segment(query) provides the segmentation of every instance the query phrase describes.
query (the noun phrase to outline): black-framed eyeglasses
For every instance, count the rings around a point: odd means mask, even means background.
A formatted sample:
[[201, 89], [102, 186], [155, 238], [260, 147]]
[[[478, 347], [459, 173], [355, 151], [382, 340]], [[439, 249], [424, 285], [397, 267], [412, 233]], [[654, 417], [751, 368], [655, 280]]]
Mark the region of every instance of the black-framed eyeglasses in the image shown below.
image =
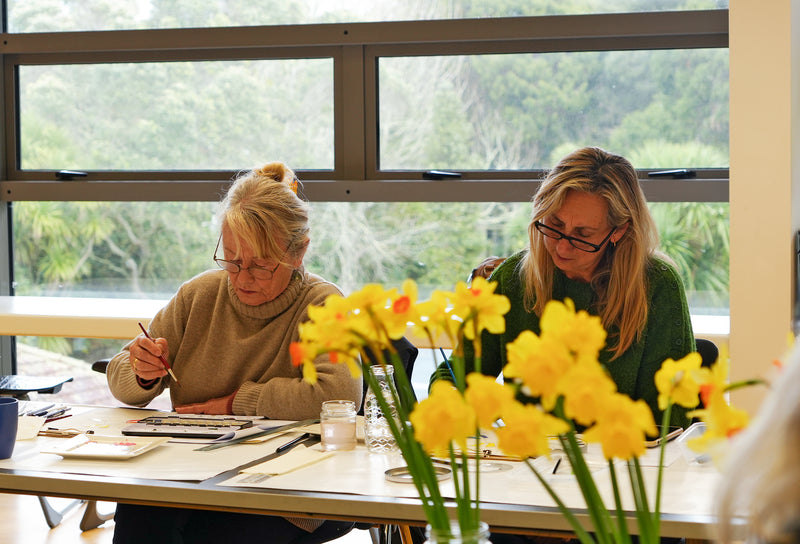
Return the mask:
[[281, 265], [281, 261], [288, 251], [288, 248], [281, 257], [279, 261], [273, 269], [253, 265], [244, 269], [238, 262], [218, 258], [217, 253], [221, 240], [221, 235], [215, 249], [213, 259], [220, 268], [231, 273], [238, 273], [244, 270], [248, 271], [253, 278], [260, 280], [271, 280], [275, 272]]
[[613, 227], [603, 240], [598, 244], [594, 244], [579, 238], [569, 236], [553, 228], [546, 225], [536, 220], [534, 224], [537, 230], [545, 236], [557, 240], [564, 239], [568, 241], [570, 245], [581, 251], [592, 253], [600, 251], [615, 231], [617, 227]]

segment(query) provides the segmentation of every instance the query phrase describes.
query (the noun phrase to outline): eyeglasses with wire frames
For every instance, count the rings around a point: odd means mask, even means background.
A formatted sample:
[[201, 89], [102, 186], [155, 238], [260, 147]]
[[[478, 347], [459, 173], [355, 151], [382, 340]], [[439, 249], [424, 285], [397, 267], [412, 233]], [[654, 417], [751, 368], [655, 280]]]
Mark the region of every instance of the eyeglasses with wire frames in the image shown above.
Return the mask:
[[594, 253], [600, 251], [615, 231], [617, 227], [613, 227], [603, 240], [598, 244], [591, 243], [582, 239], [566, 235], [558, 230], [548, 226], [539, 221], [535, 221], [534, 225], [538, 231], [547, 237], [556, 240], [566, 239], [570, 245], [579, 250], [590, 253]]
[[220, 245], [222, 236], [220, 236], [215, 249], [213, 259], [220, 268], [231, 273], [239, 273], [244, 270], [248, 271], [253, 278], [260, 280], [271, 280], [276, 270], [281, 266], [283, 258], [289, 250], [287, 249], [283, 254], [274, 268], [272, 269], [253, 265], [244, 269], [238, 262], [222, 259], [217, 257], [217, 252]]

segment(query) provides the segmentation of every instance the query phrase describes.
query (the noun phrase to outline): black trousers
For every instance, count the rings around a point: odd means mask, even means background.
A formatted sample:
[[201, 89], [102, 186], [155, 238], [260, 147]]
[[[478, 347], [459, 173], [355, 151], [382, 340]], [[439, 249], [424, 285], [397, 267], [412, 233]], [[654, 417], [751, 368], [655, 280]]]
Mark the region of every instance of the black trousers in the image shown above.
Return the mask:
[[310, 534], [281, 517], [264, 515], [209, 511], [151, 506], [132, 505], [119, 503], [116, 508], [113, 544], [220, 544], [230, 542], [245, 544], [250, 542], [289, 543]]

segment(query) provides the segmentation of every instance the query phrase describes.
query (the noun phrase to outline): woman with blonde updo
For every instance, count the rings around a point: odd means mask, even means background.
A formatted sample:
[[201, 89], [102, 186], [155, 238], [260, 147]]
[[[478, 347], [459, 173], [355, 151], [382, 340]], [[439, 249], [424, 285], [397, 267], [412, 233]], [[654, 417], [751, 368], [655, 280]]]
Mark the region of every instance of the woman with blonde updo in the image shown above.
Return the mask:
[[[298, 325], [307, 319], [308, 306], [321, 304], [330, 294], [341, 294], [339, 287], [303, 269], [303, 259], [309, 244], [308, 205], [296, 195], [298, 182], [293, 171], [281, 163], [271, 163], [236, 178], [222, 201], [219, 213], [221, 232], [213, 258], [220, 269], [207, 271], [184, 283], [164, 308], [151, 320], [149, 338], [143, 334], [133, 339], [111, 360], [106, 373], [113, 396], [128, 405], [145, 406], [168, 387], [173, 406], [178, 413], [254, 415], [283, 420], [299, 420], [318, 417], [324, 400], [345, 399], [361, 404], [362, 381], [353, 378], [346, 366], [331, 363], [326, 354], [314, 362], [320, 376], [314, 386], [303, 380], [301, 369], [292, 365], [288, 346], [299, 339]], [[321, 525], [321, 520], [295, 519], [214, 512], [197, 512], [118, 504], [114, 542], [187, 542], [219, 542], [228, 540], [233, 526], [238, 538], [252, 530], [252, 536], [285, 543]], [[160, 358], [165, 357], [179, 382], [176, 386]]]

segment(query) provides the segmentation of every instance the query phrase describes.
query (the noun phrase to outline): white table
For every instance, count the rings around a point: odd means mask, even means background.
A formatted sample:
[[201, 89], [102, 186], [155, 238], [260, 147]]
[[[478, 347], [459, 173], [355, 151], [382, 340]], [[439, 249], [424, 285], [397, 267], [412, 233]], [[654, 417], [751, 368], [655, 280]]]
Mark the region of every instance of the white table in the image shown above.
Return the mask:
[[[352, 452], [341, 452], [316, 464], [268, 480], [269, 487], [234, 487], [217, 485], [237, 475], [237, 464], [253, 464], [274, 451], [275, 443], [270, 446], [239, 445], [219, 450], [230, 456], [230, 466], [218, 474], [198, 481], [188, 478], [182, 481], [147, 477], [147, 470], [128, 473], [112, 470], [105, 476], [95, 467], [82, 474], [73, 461], [60, 468], [51, 459], [49, 467], [41, 467], [38, 449], [48, 441], [61, 439], [39, 437], [26, 445], [19, 441], [12, 459], [0, 461], [0, 492], [69, 497], [110, 501], [331, 519], [424, 525], [425, 517], [412, 485], [386, 483], [383, 470], [403, 463], [399, 456], [370, 454], [361, 446]], [[496, 531], [525, 532], [571, 529], [535, 480], [529, 469], [520, 463], [512, 463], [513, 469], [484, 475], [481, 518]], [[690, 466], [680, 457], [666, 469], [663, 498], [662, 535], [708, 540], [713, 539], [712, 491], [719, 474], [710, 466]], [[141, 410], [106, 408], [93, 413], [101, 421], [115, 420], [107, 428], [108, 435], [117, 433], [120, 422], [145, 415]], [[553, 482], [566, 502], [575, 507], [582, 522], [589, 523], [586, 514], [580, 509], [581, 501], [568, 477]], [[180, 444], [165, 444], [165, 456], [181, 455]], [[57, 421], [62, 428], [80, 423], [78, 417]], [[636, 532], [636, 523], [631, 515], [630, 530]], [[244, 454], [244, 448], [257, 448]]]

